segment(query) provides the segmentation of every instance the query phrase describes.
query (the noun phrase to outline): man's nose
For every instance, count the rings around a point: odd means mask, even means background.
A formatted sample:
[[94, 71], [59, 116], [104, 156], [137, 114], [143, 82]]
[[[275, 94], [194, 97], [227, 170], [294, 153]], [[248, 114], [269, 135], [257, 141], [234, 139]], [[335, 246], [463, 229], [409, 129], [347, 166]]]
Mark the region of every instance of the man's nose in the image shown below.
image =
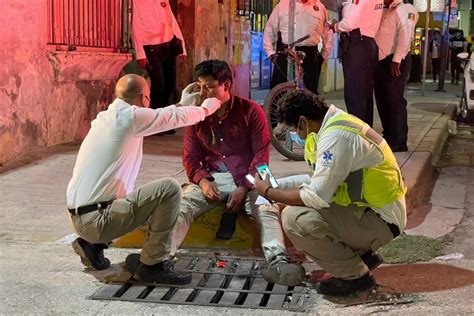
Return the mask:
[[205, 87], [200, 87], [200, 96], [202, 97], [206, 97], [207, 93], [205, 89]]

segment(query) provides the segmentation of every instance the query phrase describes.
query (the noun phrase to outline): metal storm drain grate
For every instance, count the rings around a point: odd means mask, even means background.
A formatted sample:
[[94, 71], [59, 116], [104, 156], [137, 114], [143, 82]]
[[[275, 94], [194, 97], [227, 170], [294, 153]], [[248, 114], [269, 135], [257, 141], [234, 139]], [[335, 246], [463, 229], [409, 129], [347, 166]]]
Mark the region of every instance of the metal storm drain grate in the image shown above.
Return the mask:
[[269, 283], [263, 279], [259, 271], [259, 265], [264, 261], [253, 259], [249, 259], [225, 257], [207, 257], [192, 256], [188, 257], [180, 257], [175, 263], [175, 270], [192, 272], [193, 278], [191, 284], [178, 287], [137, 283], [130, 281], [118, 284], [107, 284], [92, 295], [90, 299], [103, 300], [115, 300], [154, 303], [210, 306], [250, 308], [273, 309], [304, 312], [312, 295], [310, 289], [302, 286], [290, 287]]

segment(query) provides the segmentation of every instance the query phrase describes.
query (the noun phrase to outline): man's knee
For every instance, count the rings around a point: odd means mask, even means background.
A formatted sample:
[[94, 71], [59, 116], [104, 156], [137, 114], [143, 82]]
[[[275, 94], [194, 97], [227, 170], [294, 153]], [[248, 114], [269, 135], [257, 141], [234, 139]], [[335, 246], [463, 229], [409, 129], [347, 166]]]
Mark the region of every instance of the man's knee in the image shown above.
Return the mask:
[[165, 178], [155, 181], [155, 183], [159, 190], [164, 194], [168, 196], [176, 197], [177, 196], [181, 197], [181, 187], [178, 181], [173, 178], [167, 177], [169, 178]]
[[316, 210], [304, 207], [286, 207], [281, 215], [282, 221], [282, 226], [284, 230], [288, 235], [292, 235], [305, 236], [312, 235], [313, 237], [324, 236], [327, 234], [328, 227], [323, 218]]

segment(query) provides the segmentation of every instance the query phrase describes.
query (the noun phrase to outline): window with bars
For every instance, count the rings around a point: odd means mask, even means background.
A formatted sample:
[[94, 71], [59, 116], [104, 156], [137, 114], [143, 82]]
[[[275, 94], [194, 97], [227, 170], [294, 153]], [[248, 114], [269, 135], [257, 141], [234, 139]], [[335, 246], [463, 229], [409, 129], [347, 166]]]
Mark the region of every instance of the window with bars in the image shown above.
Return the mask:
[[262, 32], [267, 21], [273, 9], [273, 0], [237, 0], [237, 15], [241, 16], [245, 16], [251, 20], [251, 31]]
[[114, 52], [124, 52], [128, 50], [129, 46], [131, 0], [48, 0], [48, 21], [49, 25], [48, 36], [49, 37], [48, 44], [67, 47], [68, 50], [75, 50], [80, 47], [97, 48], [110, 50]]

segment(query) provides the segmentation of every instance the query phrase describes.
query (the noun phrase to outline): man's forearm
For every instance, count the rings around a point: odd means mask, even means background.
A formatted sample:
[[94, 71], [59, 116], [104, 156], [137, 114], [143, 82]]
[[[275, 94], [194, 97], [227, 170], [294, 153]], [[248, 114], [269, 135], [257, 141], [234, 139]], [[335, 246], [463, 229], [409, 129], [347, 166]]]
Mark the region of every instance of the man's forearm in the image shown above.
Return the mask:
[[267, 199], [273, 201], [292, 206], [305, 206], [305, 205], [301, 199], [300, 195], [299, 190], [286, 190], [275, 188], [269, 188], [264, 194]]

